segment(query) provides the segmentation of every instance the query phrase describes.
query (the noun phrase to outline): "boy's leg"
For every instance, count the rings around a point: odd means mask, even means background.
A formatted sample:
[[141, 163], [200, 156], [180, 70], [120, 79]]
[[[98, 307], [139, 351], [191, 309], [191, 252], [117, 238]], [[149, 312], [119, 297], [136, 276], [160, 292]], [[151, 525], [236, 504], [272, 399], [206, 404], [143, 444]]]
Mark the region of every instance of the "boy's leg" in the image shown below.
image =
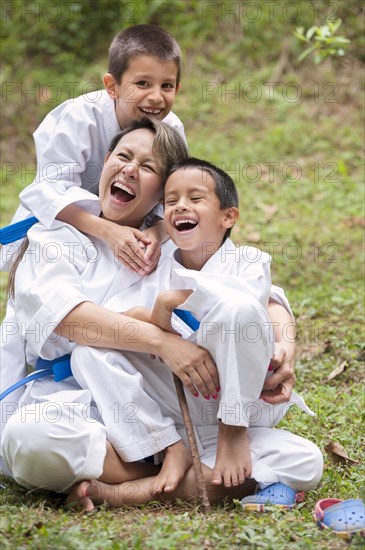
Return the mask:
[[314, 490], [321, 478], [323, 469], [323, 457], [319, 448], [311, 441], [281, 429], [260, 427], [262, 428], [249, 428], [250, 446], [252, 458], [252, 476], [259, 484], [261, 488], [279, 482], [289, 486], [297, 492]]
[[[248, 428], [247, 432], [250, 439], [250, 451], [252, 463], [252, 470], [251, 479], [255, 480], [262, 488], [278, 482], [289, 486], [297, 492], [304, 491], [309, 491], [315, 488], [321, 479], [323, 468], [323, 458], [320, 450], [315, 444], [308, 440], [284, 430], [273, 428], [259, 427], [261, 428]], [[216, 462], [217, 444], [219, 435], [217, 426], [209, 425], [202, 425], [197, 427], [199, 440], [203, 446], [204, 452], [201, 457], [201, 461], [208, 467], [213, 469]], [[222, 491], [227, 489], [220, 485]]]
[[243, 483], [245, 478], [251, 476], [251, 463], [247, 430], [253, 405], [259, 398], [273, 352], [274, 338], [266, 311], [257, 300], [246, 294], [232, 293], [228, 291], [224, 297], [217, 297], [216, 306], [209, 311], [202, 321], [197, 338], [197, 343], [209, 351], [216, 363], [219, 373], [221, 392], [217, 416], [220, 421], [217, 456], [212, 478], [212, 484], [229, 486]]

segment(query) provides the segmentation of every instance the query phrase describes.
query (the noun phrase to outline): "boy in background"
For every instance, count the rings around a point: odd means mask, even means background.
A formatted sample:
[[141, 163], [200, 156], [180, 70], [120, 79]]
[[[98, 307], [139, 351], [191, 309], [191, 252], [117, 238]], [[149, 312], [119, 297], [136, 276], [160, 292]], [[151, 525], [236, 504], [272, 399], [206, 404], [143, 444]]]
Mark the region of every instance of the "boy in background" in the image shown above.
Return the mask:
[[[145, 274], [154, 269], [158, 261], [160, 244], [164, 237], [163, 222], [158, 223], [144, 233], [132, 228], [118, 227], [100, 218], [94, 219], [98, 215], [97, 198], [99, 180], [109, 145], [116, 134], [132, 120], [138, 120], [145, 116], [152, 116], [174, 127], [185, 139], [183, 126], [180, 120], [171, 110], [180, 87], [181, 67], [181, 51], [175, 39], [162, 28], [152, 25], [137, 25], [121, 31], [113, 40], [109, 50], [109, 68], [103, 78], [105, 89], [83, 95], [66, 101], [49, 113], [34, 133], [37, 158], [37, 172], [34, 182], [20, 193], [21, 204], [12, 222], [22, 220], [32, 214], [46, 227], [50, 227], [55, 219], [69, 223], [81, 231], [104, 240], [112, 247], [117, 258], [135, 271]], [[7, 262], [14, 249], [13, 245], [3, 250], [3, 260]], [[151, 217], [149, 225], [155, 220], [163, 217], [162, 210], [158, 210]], [[144, 252], [139, 245], [140, 241], [147, 248]]]

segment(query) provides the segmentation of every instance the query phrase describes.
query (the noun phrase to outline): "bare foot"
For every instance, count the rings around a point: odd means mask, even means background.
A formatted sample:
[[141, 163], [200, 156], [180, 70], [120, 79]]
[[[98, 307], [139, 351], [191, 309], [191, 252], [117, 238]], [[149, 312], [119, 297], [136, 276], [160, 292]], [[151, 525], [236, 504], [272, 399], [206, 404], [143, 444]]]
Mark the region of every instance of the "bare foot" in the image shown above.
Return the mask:
[[72, 508], [78, 510], [82, 510], [86, 512], [91, 512], [94, 508], [94, 503], [88, 495], [88, 488], [92, 482], [88, 481], [83, 481], [74, 485], [66, 500], [67, 505]]
[[220, 423], [219, 427], [218, 442], [216, 461], [212, 474], [211, 483], [217, 486], [223, 483], [225, 487], [233, 487], [244, 483], [246, 477], [250, 477], [252, 472], [251, 458], [249, 446], [249, 440], [247, 428], [239, 426], [233, 426]]
[[175, 490], [187, 471], [190, 467], [192, 463], [191, 455], [189, 451], [181, 440], [176, 443], [166, 448], [164, 461], [161, 469], [152, 486], [152, 494], [159, 494], [163, 492], [171, 493]]

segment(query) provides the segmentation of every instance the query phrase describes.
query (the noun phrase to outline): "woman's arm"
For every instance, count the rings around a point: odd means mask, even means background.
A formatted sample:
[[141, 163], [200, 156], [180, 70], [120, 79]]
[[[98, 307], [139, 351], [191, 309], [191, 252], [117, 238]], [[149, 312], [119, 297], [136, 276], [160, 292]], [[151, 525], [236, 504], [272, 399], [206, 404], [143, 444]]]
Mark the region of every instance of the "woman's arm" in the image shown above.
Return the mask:
[[264, 389], [260, 397], [265, 401], [272, 404], [286, 403], [290, 400], [291, 393], [295, 383], [295, 371], [294, 367], [295, 351], [295, 323], [291, 315], [285, 307], [270, 299], [268, 310], [269, 316], [273, 324], [275, 337], [275, 351], [270, 366], [274, 371], [271, 377], [266, 380], [264, 385]]
[[70, 311], [57, 326], [55, 332], [62, 337], [82, 345], [151, 354], [161, 358], [167, 365], [182, 381], [192, 394], [196, 395], [196, 388], [205, 396], [215, 395], [219, 380], [216, 367], [208, 351], [174, 334], [163, 331], [154, 325], [113, 312], [91, 302], [82, 302]]

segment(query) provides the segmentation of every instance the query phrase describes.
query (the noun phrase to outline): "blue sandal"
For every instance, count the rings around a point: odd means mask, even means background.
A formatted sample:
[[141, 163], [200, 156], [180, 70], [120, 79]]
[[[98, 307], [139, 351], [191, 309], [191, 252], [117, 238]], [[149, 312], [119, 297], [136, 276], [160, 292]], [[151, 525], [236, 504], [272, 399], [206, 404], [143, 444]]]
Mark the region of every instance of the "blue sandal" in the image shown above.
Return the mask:
[[297, 503], [303, 501], [304, 493], [298, 493], [287, 485], [280, 483], [275, 483], [262, 489], [258, 489], [254, 495], [247, 496], [241, 500], [242, 509], [263, 512], [267, 510], [267, 507], [273, 506], [284, 509], [291, 509], [296, 506]]
[[344, 538], [351, 539], [354, 534], [358, 533], [365, 538], [365, 506], [364, 502], [358, 499], [342, 500], [330, 498], [320, 500], [316, 503], [314, 513], [314, 519], [319, 527], [323, 529], [326, 528], [332, 529], [335, 533]]

